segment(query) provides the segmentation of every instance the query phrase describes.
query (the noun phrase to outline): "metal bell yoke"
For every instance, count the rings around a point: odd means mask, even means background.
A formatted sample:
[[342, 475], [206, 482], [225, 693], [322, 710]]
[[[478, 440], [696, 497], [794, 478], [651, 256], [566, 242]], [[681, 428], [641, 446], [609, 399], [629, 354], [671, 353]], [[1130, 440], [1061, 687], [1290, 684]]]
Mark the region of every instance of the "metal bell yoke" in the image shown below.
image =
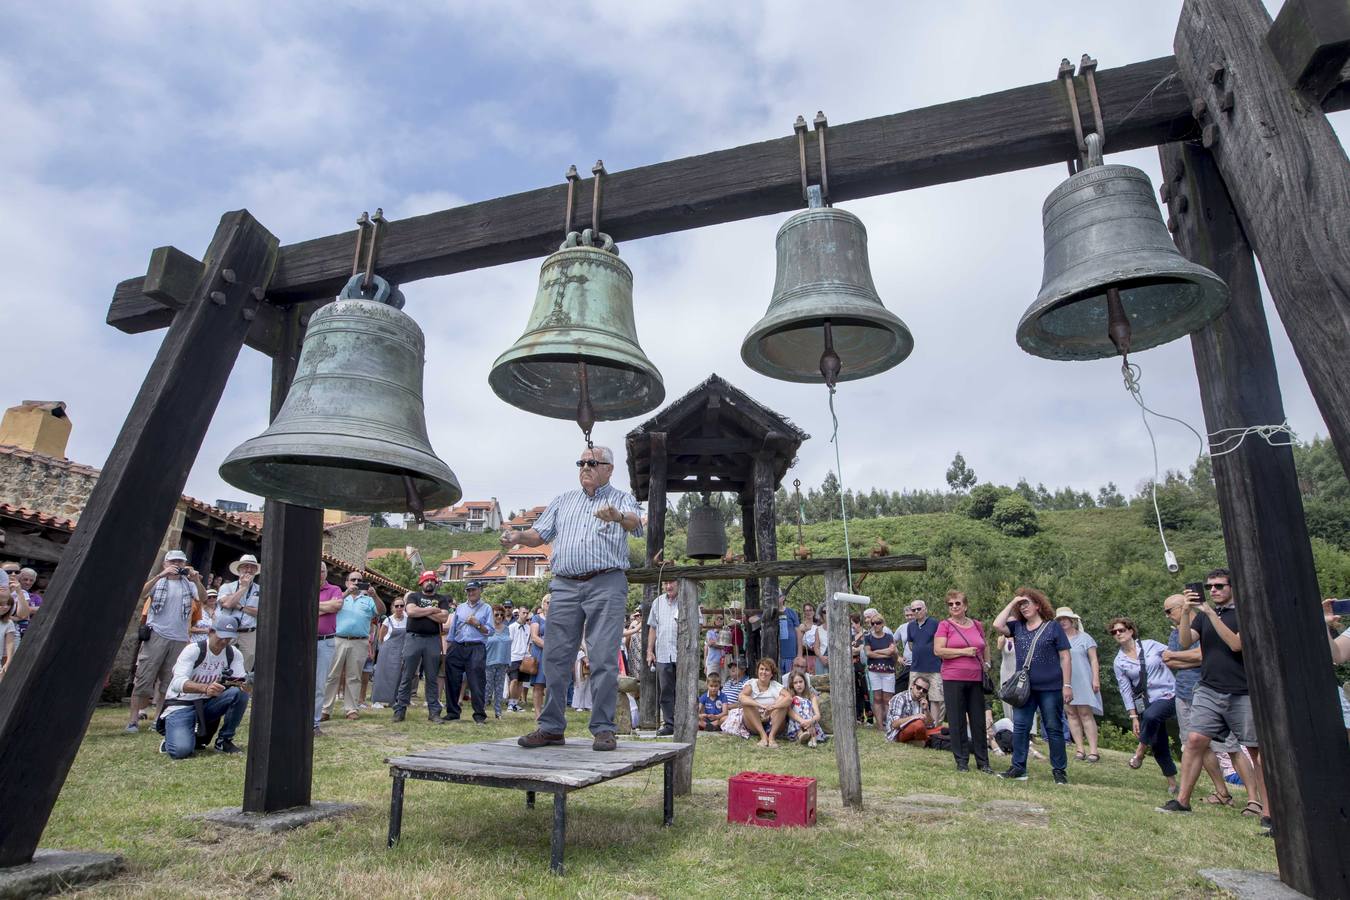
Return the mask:
[[424, 334], [414, 320], [391, 304], [399, 301], [399, 292], [378, 276], [354, 274], [336, 301], [318, 309], [310, 318], [293, 382], [280, 411], [266, 431], [233, 449], [219, 469], [223, 479], [239, 489], [300, 506], [359, 512], [420, 511], [456, 503], [463, 494], [455, 474], [433, 451], [427, 435], [423, 395]]

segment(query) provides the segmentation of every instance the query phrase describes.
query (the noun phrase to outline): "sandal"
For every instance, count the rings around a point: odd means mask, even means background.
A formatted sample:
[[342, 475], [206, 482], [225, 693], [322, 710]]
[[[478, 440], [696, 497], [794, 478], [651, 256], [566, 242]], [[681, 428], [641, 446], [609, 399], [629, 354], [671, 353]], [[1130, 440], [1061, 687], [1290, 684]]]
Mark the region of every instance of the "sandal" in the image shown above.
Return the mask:
[[1261, 803], [1257, 801], [1248, 801], [1241, 812], [1241, 815], [1259, 817], [1263, 815], [1263, 808]]
[[1234, 800], [1233, 796], [1226, 792], [1221, 794], [1214, 790], [1205, 798], [1203, 802], [1209, 805], [1214, 805], [1231, 806]]
[[1141, 768], [1143, 763], [1142, 759], [1132, 756], [1127, 762], [1130, 768], [1137, 770]]
[[1075, 753], [1075, 759], [1081, 761], [1085, 760], [1087, 757], [1083, 751], [1080, 750]]
[[1091, 763], [1096, 763], [1100, 761], [1100, 755], [1095, 753], [1087, 754], [1087, 761]]

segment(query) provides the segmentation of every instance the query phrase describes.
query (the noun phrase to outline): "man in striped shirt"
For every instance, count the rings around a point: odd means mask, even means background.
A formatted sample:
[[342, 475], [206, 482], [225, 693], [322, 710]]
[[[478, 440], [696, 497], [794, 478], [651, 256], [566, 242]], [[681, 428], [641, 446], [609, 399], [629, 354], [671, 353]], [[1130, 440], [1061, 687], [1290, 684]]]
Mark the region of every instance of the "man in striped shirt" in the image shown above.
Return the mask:
[[532, 528], [524, 532], [506, 531], [501, 536], [502, 547], [552, 545], [551, 568], [553, 573], [543, 665], [547, 697], [535, 731], [518, 739], [522, 747], [533, 748], [565, 743], [567, 694], [583, 629], [590, 649], [592, 705], [590, 724], [594, 750], [612, 750], [616, 747], [614, 715], [617, 695], [617, 662], [626, 606], [627, 582], [624, 572], [629, 566], [628, 535], [642, 536], [641, 511], [632, 495], [611, 485], [614, 457], [609, 448], [599, 446], [583, 451], [577, 463], [581, 488], [554, 497]]

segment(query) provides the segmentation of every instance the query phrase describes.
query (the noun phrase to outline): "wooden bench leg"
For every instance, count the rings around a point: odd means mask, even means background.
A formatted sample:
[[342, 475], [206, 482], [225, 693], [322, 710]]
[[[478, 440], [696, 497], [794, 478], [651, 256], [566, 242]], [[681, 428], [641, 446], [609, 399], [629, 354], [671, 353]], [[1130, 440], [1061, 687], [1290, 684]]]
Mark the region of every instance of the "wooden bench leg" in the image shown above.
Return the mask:
[[564, 851], [566, 828], [566, 792], [559, 791], [554, 794], [554, 812], [551, 845], [551, 858], [550, 869], [554, 874], [562, 875], [564, 871]]
[[525, 801], [527, 810], [531, 810], [535, 808], [536, 795], [534, 791], [525, 791]]
[[398, 841], [401, 831], [401, 821], [403, 809], [405, 778], [402, 774], [396, 774], [393, 778], [387, 846], [392, 849]]
[[664, 774], [663, 819], [663, 827], [672, 825], [674, 820], [674, 760], [669, 760], [664, 763]]

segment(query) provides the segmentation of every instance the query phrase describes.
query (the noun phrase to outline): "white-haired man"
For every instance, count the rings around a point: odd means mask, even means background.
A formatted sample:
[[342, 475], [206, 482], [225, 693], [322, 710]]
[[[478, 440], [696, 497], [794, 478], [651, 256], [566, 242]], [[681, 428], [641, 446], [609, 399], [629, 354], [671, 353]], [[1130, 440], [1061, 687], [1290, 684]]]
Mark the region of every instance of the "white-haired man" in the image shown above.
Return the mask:
[[626, 609], [627, 581], [624, 572], [629, 566], [628, 534], [642, 535], [641, 513], [634, 497], [610, 484], [615, 459], [609, 448], [597, 446], [582, 452], [577, 462], [581, 487], [555, 497], [529, 531], [504, 531], [500, 537], [502, 547], [552, 545], [551, 569], [553, 573], [543, 665], [548, 695], [536, 730], [518, 740], [527, 749], [565, 743], [567, 693], [583, 630], [590, 648], [592, 700], [590, 727], [596, 751], [616, 749], [614, 715], [617, 696], [617, 662]]
[[915, 600], [908, 607], [914, 614], [914, 619], [907, 624], [906, 631], [911, 660], [910, 679], [921, 676], [929, 683], [929, 706], [934, 723], [941, 724], [945, 719], [945, 705], [943, 701], [943, 685], [940, 671], [941, 663], [933, 650], [938, 624], [937, 620], [928, 615], [926, 603], [922, 600]]

